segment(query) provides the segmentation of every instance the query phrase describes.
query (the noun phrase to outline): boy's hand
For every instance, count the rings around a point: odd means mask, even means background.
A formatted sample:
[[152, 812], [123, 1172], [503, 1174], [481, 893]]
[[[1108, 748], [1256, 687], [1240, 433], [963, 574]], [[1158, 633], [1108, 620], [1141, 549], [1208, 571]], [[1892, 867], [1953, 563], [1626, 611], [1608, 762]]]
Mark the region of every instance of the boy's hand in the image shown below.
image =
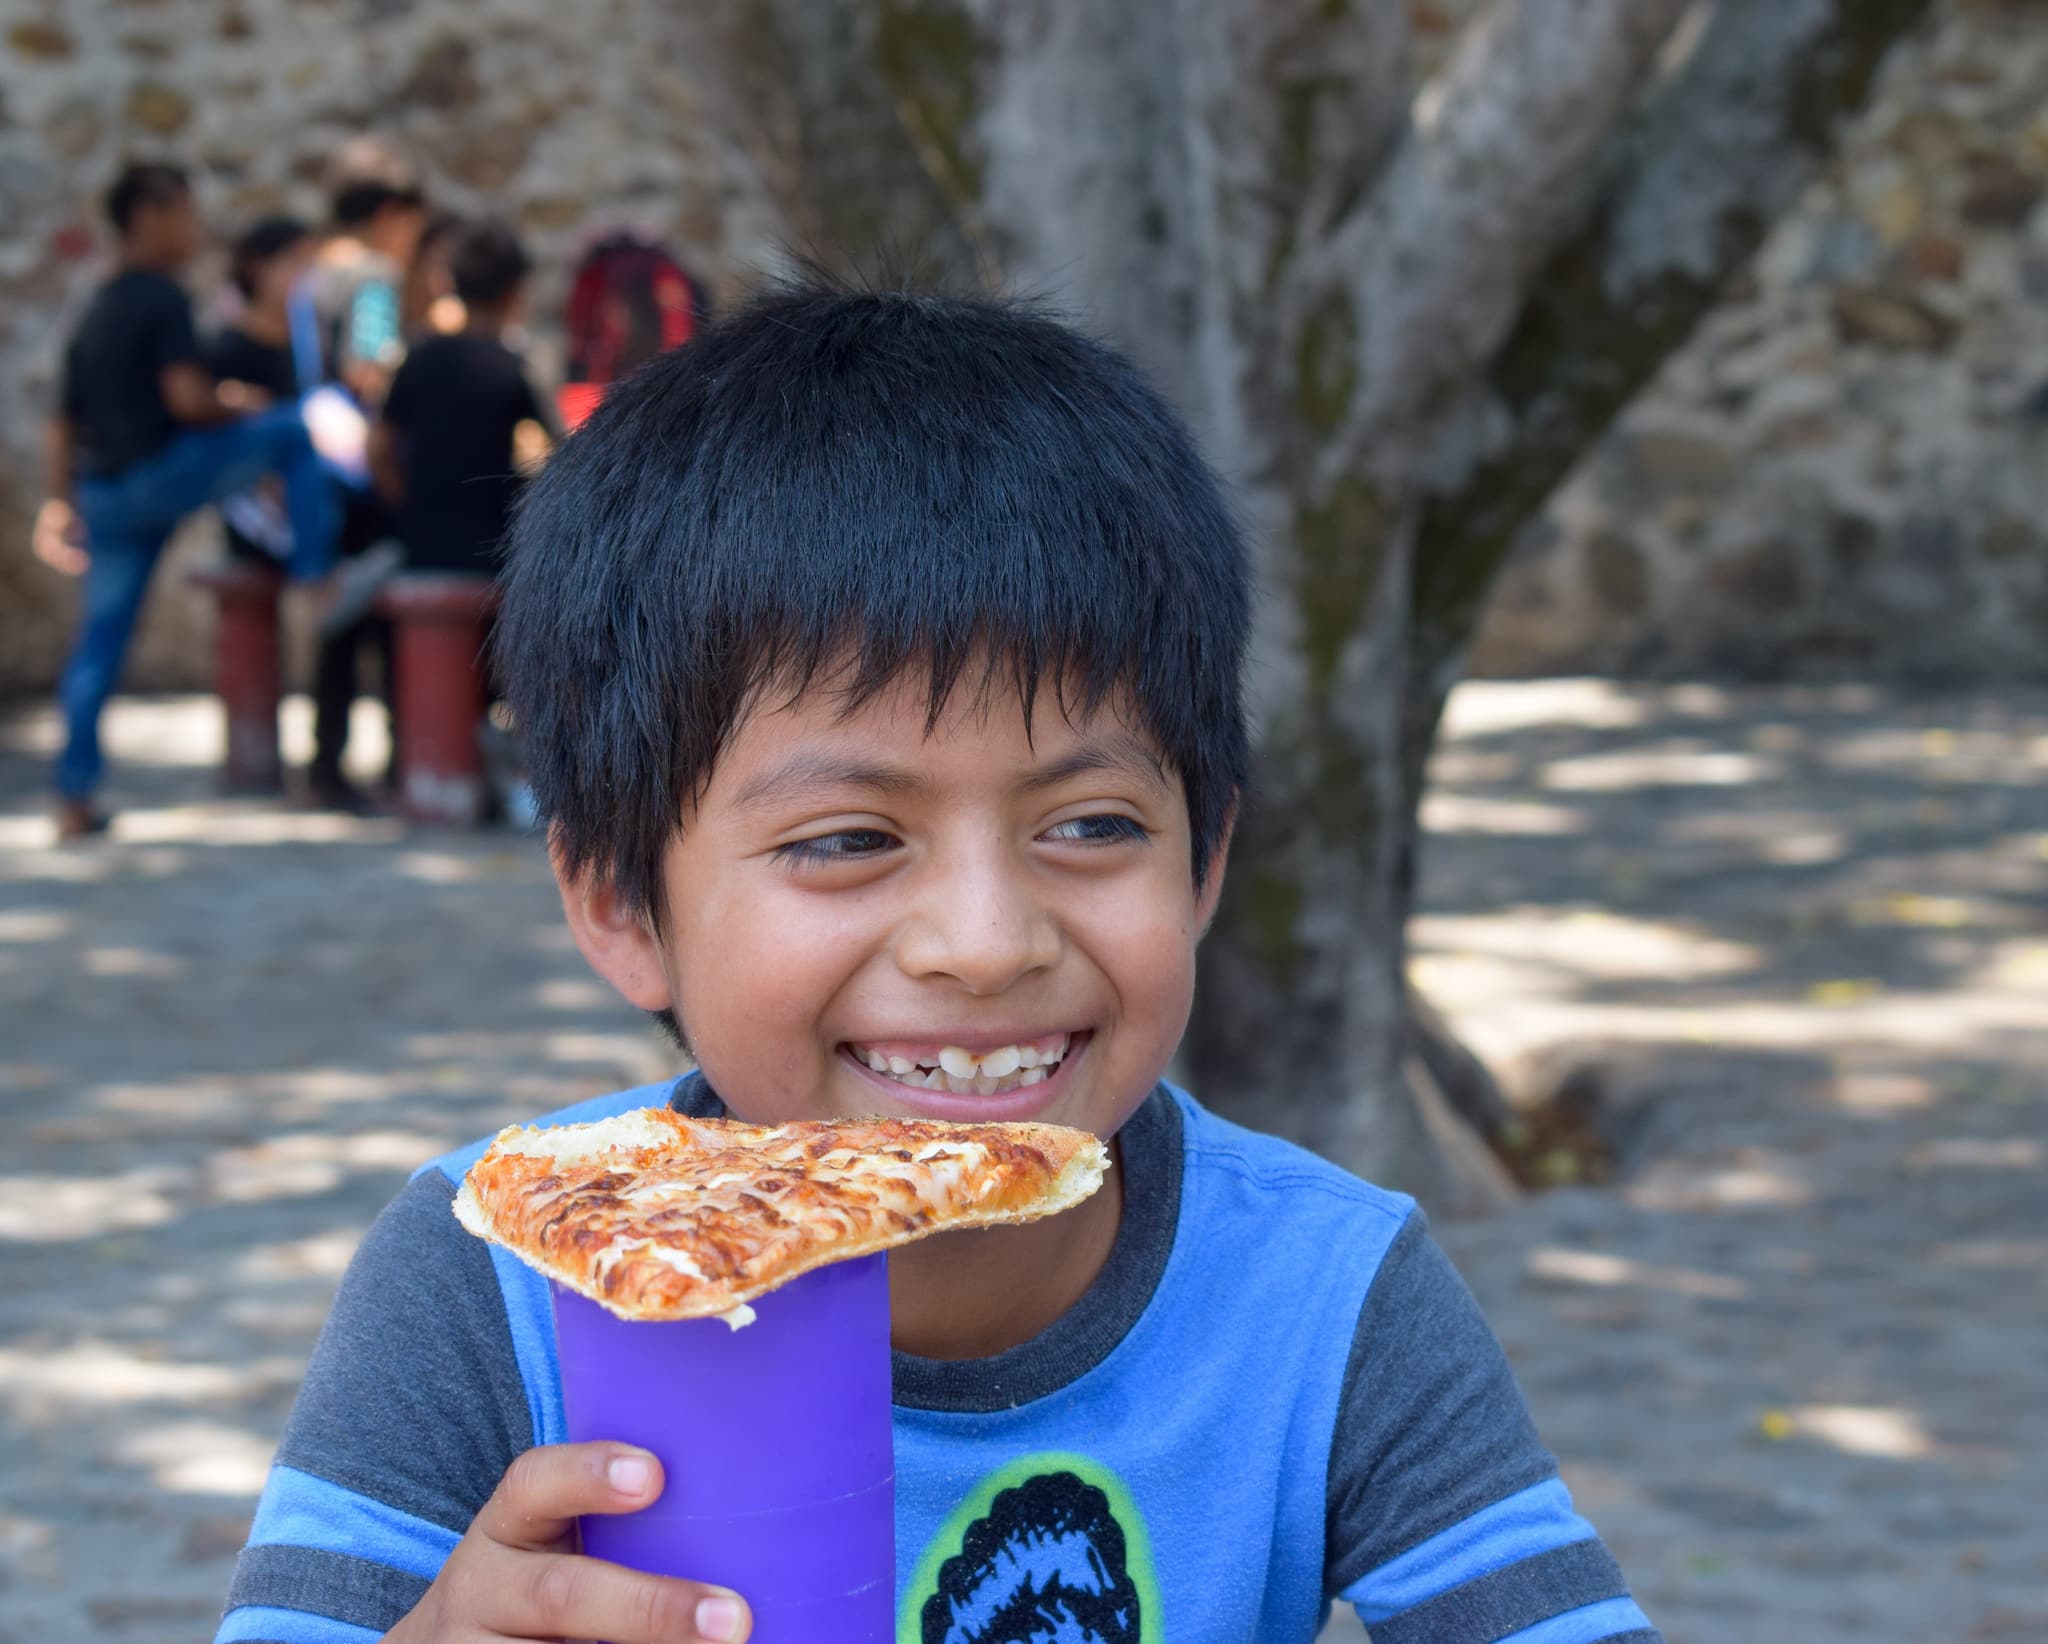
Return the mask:
[[385, 1644], [473, 1644], [499, 1640], [605, 1639], [614, 1644], [738, 1644], [750, 1635], [750, 1619], [744, 1602], [724, 1588], [635, 1572], [576, 1553], [576, 1520], [581, 1514], [635, 1512], [658, 1498], [663, 1483], [660, 1465], [649, 1453], [628, 1446], [596, 1442], [535, 1448], [514, 1462], [420, 1603], [385, 1639]]

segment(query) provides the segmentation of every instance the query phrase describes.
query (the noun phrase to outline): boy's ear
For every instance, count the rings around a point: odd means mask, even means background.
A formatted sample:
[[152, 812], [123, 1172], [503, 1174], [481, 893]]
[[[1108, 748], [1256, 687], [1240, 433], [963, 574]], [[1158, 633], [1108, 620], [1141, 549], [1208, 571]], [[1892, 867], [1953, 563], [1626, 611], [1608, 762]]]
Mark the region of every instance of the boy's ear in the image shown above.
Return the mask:
[[1196, 905], [1197, 940], [1206, 935], [1220, 902], [1229, 848], [1237, 814], [1237, 797], [1233, 795], [1231, 805], [1225, 816], [1209, 858]]
[[673, 1001], [660, 946], [647, 922], [629, 908], [606, 877], [589, 870], [572, 874], [558, 850], [551, 848], [550, 854], [568, 926], [580, 952], [592, 968], [636, 1008], [651, 1012], [673, 1009]]

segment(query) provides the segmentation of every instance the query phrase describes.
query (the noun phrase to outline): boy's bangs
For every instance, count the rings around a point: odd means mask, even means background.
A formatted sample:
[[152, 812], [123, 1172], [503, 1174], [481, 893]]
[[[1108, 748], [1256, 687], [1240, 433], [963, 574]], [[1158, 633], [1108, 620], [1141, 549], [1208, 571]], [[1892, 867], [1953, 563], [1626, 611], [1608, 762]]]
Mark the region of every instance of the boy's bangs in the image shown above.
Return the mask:
[[962, 688], [988, 702], [1013, 689], [1028, 716], [1043, 686], [1071, 717], [1112, 700], [1151, 735], [1186, 787], [1199, 874], [1245, 772], [1239, 676], [1248, 605], [1242, 544], [1214, 481], [1181, 426], [1118, 356], [1027, 310], [982, 303], [800, 291], [757, 303], [618, 386], [536, 482], [512, 537], [499, 655], [528, 745], [536, 795], [570, 866], [603, 871], [631, 904], [659, 919], [659, 860], [749, 704], [825, 688], [855, 709], [904, 677], [924, 676], [931, 723]]
[[948, 708], [963, 691], [974, 711], [986, 713], [1010, 702], [1022, 711], [1028, 736], [1043, 690], [1059, 713], [1078, 723], [1111, 701], [1164, 746], [1173, 738], [1173, 726], [1155, 723], [1142, 676], [1144, 650], [1122, 626], [1102, 620], [1119, 602], [1113, 597], [1076, 601], [1070, 588], [1015, 581], [992, 603], [974, 574], [978, 566], [939, 549], [920, 556], [932, 573], [888, 590], [863, 591], [850, 608], [823, 610], [801, 597], [760, 612], [735, 635], [741, 701], [792, 706], [813, 692], [831, 696], [848, 717], [906, 681], [924, 693], [927, 731], [934, 731]]

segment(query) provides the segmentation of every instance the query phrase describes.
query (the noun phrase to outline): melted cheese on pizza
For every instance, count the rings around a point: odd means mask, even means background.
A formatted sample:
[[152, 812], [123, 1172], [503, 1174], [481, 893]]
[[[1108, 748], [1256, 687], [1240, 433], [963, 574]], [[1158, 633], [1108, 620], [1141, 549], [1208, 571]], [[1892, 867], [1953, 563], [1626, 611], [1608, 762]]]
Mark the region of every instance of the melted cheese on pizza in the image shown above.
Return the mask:
[[1041, 1124], [951, 1124], [933, 1121], [866, 1120], [761, 1127], [693, 1118], [655, 1107], [593, 1124], [505, 1130], [466, 1177], [455, 1210], [468, 1230], [505, 1246], [530, 1264], [626, 1318], [726, 1316], [737, 1328], [746, 1302], [814, 1267], [887, 1248], [948, 1229], [1033, 1220], [1076, 1204], [1098, 1188], [1109, 1160], [1101, 1142], [1083, 1132]]

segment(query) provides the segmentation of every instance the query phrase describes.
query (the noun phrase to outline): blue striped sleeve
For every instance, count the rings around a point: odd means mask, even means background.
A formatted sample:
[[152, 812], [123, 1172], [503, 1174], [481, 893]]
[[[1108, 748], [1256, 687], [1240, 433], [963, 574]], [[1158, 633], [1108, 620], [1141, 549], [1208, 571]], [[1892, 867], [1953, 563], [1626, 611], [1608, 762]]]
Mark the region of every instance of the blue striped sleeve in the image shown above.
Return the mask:
[[[548, 1287], [537, 1274], [462, 1230], [451, 1212], [456, 1183], [488, 1141], [424, 1166], [372, 1227], [349, 1267], [318, 1342], [234, 1576], [218, 1644], [357, 1644], [380, 1637], [414, 1608], [512, 1461], [533, 1445], [560, 1442], [563, 1426]], [[665, 1084], [602, 1097], [542, 1122], [573, 1122], [668, 1100]]]
[[248, 1606], [230, 1610], [216, 1636], [214, 1644], [377, 1644], [385, 1630], [344, 1623], [310, 1613], [278, 1607]]
[[511, 1462], [535, 1442], [540, 1425], [490, 1251], [455, 1223], [448, 1177], [422, 1172], [378, 1219], [352, 1262], [318, 1342], [233, 1578], [220, 1644], [355, 1644], [360, 1636], [380, 1637], [413, 1609]]
[[1497, 1640], [1497, 1644], [1599, 1644], [1608, 1640], [1615, 1644], [1658, 1644], [1660, 1636], [1634, 1601], [1625, 1595], [1568, 1611]]
[[[250, 1628], [252, 1615], [266, 1617], [260, 1634], [223, 1632], [222, 1639], [245, 1636], [288, 1641], [328, 1637], [328, 1628], [368, 1629], [378, 1636], [415, 1607], [459, 1539], [454, 1531], [418, 1519], [315, 1476], [282, 1465], [272, 1471], [227, 1598], [226, 1628]], [[282, 1617], [292, 1617], [287, 1632], [277, 1633]]]
[[414, 1516], [306, 1472], [285, 1466], [273, 1467], [249, 1534], [249, 1547], [310, 1547], [340, 1553], [431, 1581], [461, 1538], [457, 1531]]
[[1540, 1443], [1508, 1363], [1472, 1297], [1416, 1213], [1389, 1250], [1357, 1323], [1332, 1449], [1327, 1498], [1325, 1590], [1353, 1604], [1376, 1644], [1581, 1644], [1627, 1635], [1633, 1644], [1657, 1638], [1593, 1526], [1575, 1511], [1552, 1458]]

